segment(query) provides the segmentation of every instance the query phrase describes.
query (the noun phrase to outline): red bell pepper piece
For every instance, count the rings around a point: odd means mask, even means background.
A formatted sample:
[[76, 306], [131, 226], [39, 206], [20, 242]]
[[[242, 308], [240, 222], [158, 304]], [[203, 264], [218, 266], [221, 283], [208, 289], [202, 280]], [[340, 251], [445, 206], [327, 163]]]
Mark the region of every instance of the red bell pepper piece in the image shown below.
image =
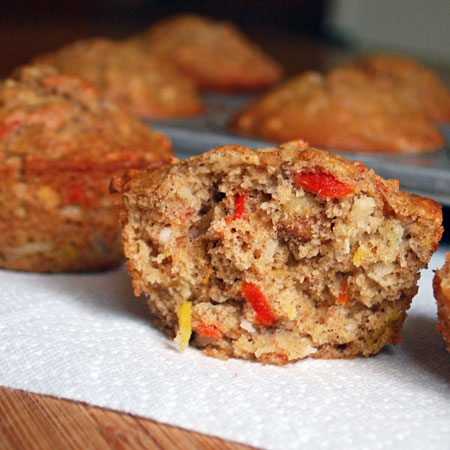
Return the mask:
[[242, 289], [243, 297], [250, 303], [254, 310], [256, 314], [256, 318], [259, 323], [263, 325], [268, 326], [272, 325], [276, 320], [274, 314], [270, 305], [258, 286], [252, 283], [244, 282], [242, 284]]
[[235, 211], [233, 216], [229, 216], [225, 219], [227, 224], [228, 224], [232, 221], [237, 219], [241, 219], [243, 217], [245, 210], [245, 204], [248, 196], [247, 192], [243, 194], [237, 194], [234, 199], [235, 207]]
[[346, 281], [342, 286], [341, 288], [341, 292], [337, 299], [337, 302], [343, 304], [347, 301], [348, 295], [348, 286]]
[[222, 334], [218, 328], [213, 325], [206, 325], [202, 324], [195, 328], [194, 331], [198, 334], [207, 337], [213, 337], [217, 339], [222, 339]]
[[294, 175], [295, 182], [306, 190], [313, 193], [329, 198], [341, 198], [352, 194], [356, 191], [352, 186], [337, 179], [337, 178], [330, 174], [322, 172], [301, 172]]

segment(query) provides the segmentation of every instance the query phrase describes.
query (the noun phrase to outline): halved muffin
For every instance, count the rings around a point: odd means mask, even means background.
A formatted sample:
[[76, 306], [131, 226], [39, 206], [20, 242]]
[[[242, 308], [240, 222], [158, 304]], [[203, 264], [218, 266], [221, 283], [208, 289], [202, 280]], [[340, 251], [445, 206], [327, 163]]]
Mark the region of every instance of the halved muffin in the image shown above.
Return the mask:
[[121, 180], [115, 180], [115, 188], [123, 193], [121, 217], [125, 252], [136, 295], [145, 294], [157, 324], [183, 348], [190, 341], [210, 355], [223, 358], [234, 357], [257, 360], [264, 363], [283, 364], [307, 357], [328, 358], [367, 356], [378, 353], [385, 345], [399, 343], [401, 328], [411, 301], [416, 292], [420, 269], [426, 266], [442, 235], [442, 215], [440, 206], [432, 200], [402, 192], [395, 180], [384, 180], [362, 164], [311, 148], [300, 140], [272, 148], [255, 151], [242, 146], [225, 146], [168, 166], [129, 174]]
[[28, 66], [19, 71], [15, 76], [0, 82], [0, 171], [2, 175], [0, 182], [0, 268], [44, 272], [100, 270], [117, 266], [123, 260], [117, 211], [108, 190], [110, 178], [132, 168], [141, 168], [171, 159], [171, 143], [164, 135], [152, 132], [131, 115], [113, 103], [100, 97], [95, 87], [78, 78], [60, 74], [50, 66]]

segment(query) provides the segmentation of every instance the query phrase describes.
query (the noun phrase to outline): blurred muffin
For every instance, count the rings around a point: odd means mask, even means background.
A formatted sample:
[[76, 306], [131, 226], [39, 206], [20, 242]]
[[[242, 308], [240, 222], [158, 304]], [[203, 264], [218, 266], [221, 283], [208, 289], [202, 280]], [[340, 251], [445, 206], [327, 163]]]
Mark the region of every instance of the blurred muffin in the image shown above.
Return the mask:
[[22, 68], [15, 76], [0, 83], [0, 240], [0, 268], [40, 272], [81, 271], [106, 269], [116, 266], [123, 260], [117, 213], [108, 189], [110, 178], [130, 168], [142, 168], [171, 158], [171, 146], [169, 140], [159, 133], [153, 133], [132, 116], [110, 101], [101, 99], [94, 86], [78, 78], [59, 74], [53, 67], [36, 65]]
[[232, 130], [242, 135], [258, 137], [271, 141], [283, 141], [301, 138], [318, 147], [348, 151], [411, 153], [435, 151], [443, 146], [444, 139], [432, 123], [418, 113], [412, 111], [402, 103], [391, 89], [385, 89], [381, 83], [371, 81], [362, 71], [351, 68], [340, 68], [334, 70], [325, 76], [315, 72], [308, 72], [289, 80], [277, 87], [237, 113], [232, 119], [229, 125]]
[[247, 38], [231, 23], [214, 21], [203, 17], [191, 14], [187, 14], [173, 17], [158, 23], [150, 28], [144, 34], [133, 37], [133, 41], [138, 43], [147, 51], [165, 58], [196, 83], [199, 88], [206, 90], [237, 91], [247, 91], [263, 89], [277, 82], [281, 78], [282, 72], [281, 67], [271, 58], [255, 45], [249, 42]]
[[96, 85], [103, 96], [127, 108], [135, 115], [146, 118], [166, 118], [190, 116], [197, 114], [203, 109], [202, 103], [192, 82], [178, 71], [174, 66], [160, 58], [148, 55], [131, 43], [118, 42], [101, 38], [95, 38], [76, 42], [57, 51], [38, 57], [37, 62], [54, 65], [60, 72], [79, 76]]
[[450, 253], [447, 253], [446, 257], [446, 261], [444, 265], [441, 269], [436, 271], [433, 282], [434, 294], [437, 301], [438, 311], [438, 323], [437, 328], [446, 341], [448, 350], [450, 351]]
[[379, 82], [384, 84], [387, 89], [391, 89], [397, 93], [409, 108], [424, 115], [429, 119], [438, 123], [450, 123], [450, 91], [434, 71], [403, 55], [391, 54], [371, 54], [349, 62], [347, 66], [363, 71], [367, 76], [376, 78]]
[[222, 358], [233, 357], [257, 360], [263, 363], [282, 364], [311, 356], [317, 358], [344, 358], [377, 354], [386, 345], [400, 343], [402, 325], [412, 298], [416, 293], [420, 270], [427, 265], [432, 254], [437, 248], [442, 232], [442, 208], [434, 201], [400, 191], [397, 180], [384, 180], [363, 165], [326, 152], [310, 148], [302, 141], [256, 151], [240, 146], [223, 146], [172, 165], [128, 174], [117, 186], [123, 196], [122, 219], [125, 252], [136, 295], [145, 294], [158, 325], [183, 348], [190, 342], [204, 350], [206, 354]]

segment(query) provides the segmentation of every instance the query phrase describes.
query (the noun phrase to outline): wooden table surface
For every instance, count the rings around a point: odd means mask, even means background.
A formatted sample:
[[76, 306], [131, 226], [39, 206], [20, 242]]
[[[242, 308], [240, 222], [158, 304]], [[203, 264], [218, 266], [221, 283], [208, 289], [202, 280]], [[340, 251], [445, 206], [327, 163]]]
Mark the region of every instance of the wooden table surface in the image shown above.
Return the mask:
[[120, 449], [156, 449], [191, 450], [196, 449], [241, 450], [250, 449], [250, 447], [170, 426], [157, 423], [153, 421], [75, 402], [4, 388], [0, 388], [0, 450], [31, 449], [81, 449], [85, 450]]

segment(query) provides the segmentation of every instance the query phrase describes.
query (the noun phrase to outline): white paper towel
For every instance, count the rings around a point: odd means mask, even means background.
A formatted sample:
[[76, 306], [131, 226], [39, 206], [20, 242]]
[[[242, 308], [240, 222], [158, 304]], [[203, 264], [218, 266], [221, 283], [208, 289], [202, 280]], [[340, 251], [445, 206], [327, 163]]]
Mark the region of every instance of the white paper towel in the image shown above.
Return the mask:
[[151, 325], [144, 302], [133, 297], [126, 269], [95, 275], [37, 275], [0, 271], [0, 385], [76, 400], [131, 413], [166, 423], [252, 445], [273, 449], [319, 448], [342, 449], [449, 449], [450, 442], [450, 357], [441, 338], [435, 330], [436, 310], [431, 287], [432, 269], [443, 265], [444, 248], [434, 256], [429, 269], [422, 274], [420, 293], [415, 299], [403, 331], [404, 343], [401, 347], [390, 347], [375, 358], [325, 361], [312, 359], [281, 367], [263, 366], [257, 363], [237, 360], [222, 361], [204, 356], [200, 351], [190, 348], [180, 355], [165, 337]]

